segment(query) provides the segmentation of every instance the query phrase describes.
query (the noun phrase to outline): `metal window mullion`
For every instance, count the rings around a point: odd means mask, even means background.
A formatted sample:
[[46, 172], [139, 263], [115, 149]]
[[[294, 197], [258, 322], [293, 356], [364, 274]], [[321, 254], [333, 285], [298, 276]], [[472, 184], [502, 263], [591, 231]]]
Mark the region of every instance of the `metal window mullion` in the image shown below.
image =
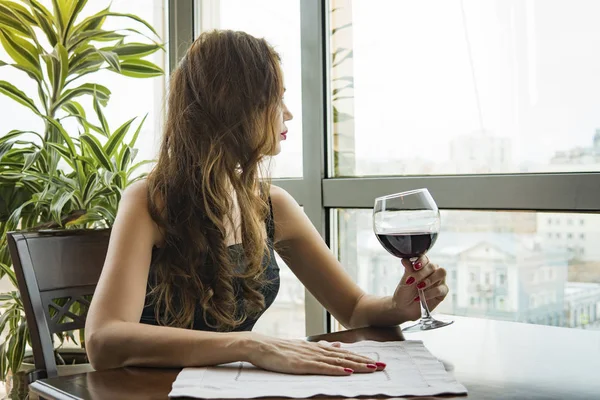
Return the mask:
[[505, 210], [563, 212], [600, 212], [600, 173], [553, 173], [551, 174], [514, 174], [492, 175], [388, 177], [324, 179], [323, 184], [324, 206], [332, 208], [371, 208], [375, 198], [382, 195], [425, 187], [429, 189], [441, 209], [474, 210]]
[[168, 30], [169, 74], [173, 71], [192, 43], [194, 38], [194, 0], [168, 0]]
[[[329, 1], [311, 0], [301, 0], [300, 4], [301, 20], [301, 55], [302, 77], [303, 157], [303, 177], [301, 197], [303, 201], [297, 198], [304, 208], [306, 214], [322, 236], [326, 238], [326, 228], [325, 210], [323, 206], [322, 182], [325, 169], [325, 138], [323, 132], [327, 132], [326, 91], [327, 81], [326, 56], [326, 26], [325, 11]], [[306, 335], [312, 335], [327, 332], [327, 318], [325, 310], [317, 300], [306, 289], [305, 297]]]

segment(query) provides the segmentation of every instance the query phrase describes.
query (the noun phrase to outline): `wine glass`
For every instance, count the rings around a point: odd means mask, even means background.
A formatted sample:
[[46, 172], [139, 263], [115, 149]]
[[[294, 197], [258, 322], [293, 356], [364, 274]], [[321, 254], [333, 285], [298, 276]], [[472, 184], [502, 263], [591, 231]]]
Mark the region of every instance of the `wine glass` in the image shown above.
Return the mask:
[[[435, 244], [440, 228], [440, 214], [437, 206], [428, 189], [424, 188], [380, 197], [376, 199], [373, 211], [373, 223], [374, 231], [380, 243], [392, 255], [399, 258], [407, 258], [414, 263], [418, 258], [426, 253]], [[418, 288], [422, 314], [420, 320], [414, 325], [404, 329], [403, 332], [409, 332], [429, 330], [439, 328], [450, 324], [454, 321], [447, 322], [434, 319], [431, 315], [422, 290]]]

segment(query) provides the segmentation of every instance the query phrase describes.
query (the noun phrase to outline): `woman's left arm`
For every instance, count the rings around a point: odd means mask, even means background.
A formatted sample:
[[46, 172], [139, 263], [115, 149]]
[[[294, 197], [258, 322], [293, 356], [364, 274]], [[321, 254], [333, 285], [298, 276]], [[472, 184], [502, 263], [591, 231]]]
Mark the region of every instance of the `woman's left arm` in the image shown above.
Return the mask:
[[272, 185], [271, 194], [275, 224], [275, 248], [280, 256], [317, 300], [346, 328], [354, 328], [366, 326], [394, 326], [406, 321], [419, 319], [420, 307], [418, 301], [413, 301], [417, 295], [417, 284], [426, 284], [425, 295], [432, 310], [447, 294], [447, 287], [444, 282], [445, 271], [423, 257], [413, 267], [407, 260], [403, 260], [405, 272], [393, 296], [380, 297], [367, 294], [358, 287], [339, 263], [296, 201], [285, 190]]

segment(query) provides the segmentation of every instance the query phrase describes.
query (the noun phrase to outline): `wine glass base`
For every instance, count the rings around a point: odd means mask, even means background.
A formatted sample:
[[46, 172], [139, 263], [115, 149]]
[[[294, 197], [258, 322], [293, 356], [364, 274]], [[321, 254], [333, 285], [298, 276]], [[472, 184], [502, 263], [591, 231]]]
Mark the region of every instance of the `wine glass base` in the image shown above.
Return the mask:
[[455, 321], [440, 321], [432, 318], [430, 319], [422, 319], [415, 324], [406, 328], [402, 329], [402, 332], [414, 332], [431, 330], [447, 326], [453, 323]]

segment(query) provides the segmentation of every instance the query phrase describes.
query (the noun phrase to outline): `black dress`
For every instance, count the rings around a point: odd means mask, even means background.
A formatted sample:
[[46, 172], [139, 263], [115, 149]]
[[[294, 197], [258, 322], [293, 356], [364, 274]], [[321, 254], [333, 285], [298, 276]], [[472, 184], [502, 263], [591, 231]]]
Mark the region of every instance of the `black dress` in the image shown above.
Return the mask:
[[[239, 326], [234, 329], [234, 331], [251, 331], [258, 319], [269, 307], [274, 301], [279, 290], [280, 285], [279, 268], [276, 261], [273, 248], [274, 238], [274, 229], [272, 205], [271, 205], [270, 214], [266, 221], [267, 233], [267, 238], [270, 257], [265, 256], [263, 262], [267, 283], [260, 291], [263, 295], [265, 300], [265, 308], [257, 315], [250, 316]], [[146, 299], [140, 322], [145, 324], [158, 325], [155, 315], [155, 306], [148, 295], [151, 287], [149, 283], [146, 290]], [[193, 330], [212, 331], [217, 330], [206, 324], [204, 320], [201, 304], [198, 302], [195, 308]], [[240, 279], [235, 277], [233, 284], [238, 310], [243, 310], [243, 301], [244, 297]], [[232, 259], [236, 260], [238, 266], [242, 266], [243, 256], [243, 252], [241, 244], [236, 244], [228, 247]], [[149, 281], [154, 271], [151, 265]]]

